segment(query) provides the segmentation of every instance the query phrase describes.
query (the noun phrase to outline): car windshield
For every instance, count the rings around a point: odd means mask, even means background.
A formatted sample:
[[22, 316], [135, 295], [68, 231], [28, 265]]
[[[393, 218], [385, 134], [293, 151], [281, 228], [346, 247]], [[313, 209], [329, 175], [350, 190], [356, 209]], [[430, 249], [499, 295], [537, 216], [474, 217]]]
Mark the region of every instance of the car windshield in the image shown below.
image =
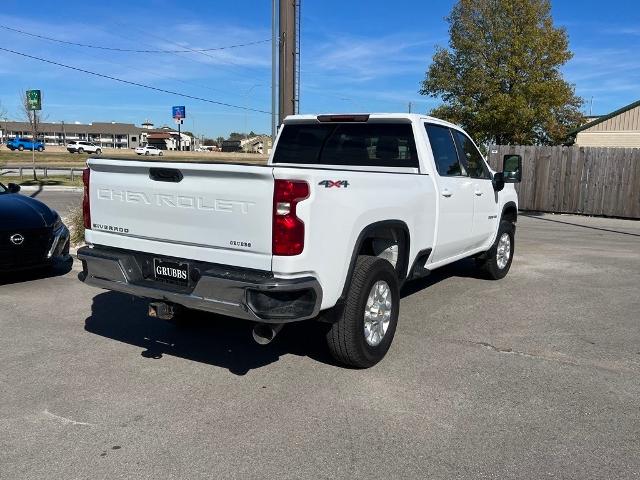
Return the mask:
[[7, 193], [8, 191], [6, 187], [1, 183], [0, 184], [0, 194]]

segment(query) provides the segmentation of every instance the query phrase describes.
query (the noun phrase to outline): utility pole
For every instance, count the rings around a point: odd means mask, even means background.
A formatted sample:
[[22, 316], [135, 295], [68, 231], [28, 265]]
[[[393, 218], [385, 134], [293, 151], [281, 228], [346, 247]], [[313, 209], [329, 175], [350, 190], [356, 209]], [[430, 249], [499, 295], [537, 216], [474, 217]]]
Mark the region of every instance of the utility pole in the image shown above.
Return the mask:
[[277, 24], [277, 14], [278, 10], [277, 6], [278, 0], [272, 0], [272, 70], [271, 87], [272, 91], [271, 106], [271, 126], [272, 146], [275, 141], [277, 130], [277, 118], [276, 114], [278, 94], [277, 91], [277, 65], [278, 45]]
[[297, 91], [297, 45], [296, 25], [297, 13], [299, 5], [297, 0], [280, 0], [279, 5], [279, 99], [279, 124], [281, 124], [286, 116], [296, 113]]

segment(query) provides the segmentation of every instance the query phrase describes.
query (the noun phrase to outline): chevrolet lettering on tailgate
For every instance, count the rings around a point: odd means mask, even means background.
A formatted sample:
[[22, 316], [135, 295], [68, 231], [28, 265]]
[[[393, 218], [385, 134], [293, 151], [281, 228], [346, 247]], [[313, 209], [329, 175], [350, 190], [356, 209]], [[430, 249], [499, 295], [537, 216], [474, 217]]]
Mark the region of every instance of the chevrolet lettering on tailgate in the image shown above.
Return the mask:
[[213, 199], [202, 196], [193, 196], [178, 194], [174, 194], [148, 193], [139, 191], [119, 190], [104, 188], [100, 188], [97, 192], [98, 199], [103, 200], [117, 201], [125, 203], [131, 203], [163, 207], [193, 209], [226, 213], [234, 213], [247, 214], [249, 210], [255, 203], [253, 202], [229, 199]]

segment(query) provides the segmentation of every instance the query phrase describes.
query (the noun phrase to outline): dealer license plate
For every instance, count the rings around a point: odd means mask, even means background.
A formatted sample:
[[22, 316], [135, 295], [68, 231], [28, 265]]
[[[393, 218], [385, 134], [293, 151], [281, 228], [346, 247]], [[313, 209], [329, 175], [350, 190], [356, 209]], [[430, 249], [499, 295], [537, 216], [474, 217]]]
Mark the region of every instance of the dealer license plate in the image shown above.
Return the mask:
[[154, 279], [179, 285], [187, 286], [189, 282], [189, 264], [187, 263], [162, 260], [163, 259], [154, 258]]

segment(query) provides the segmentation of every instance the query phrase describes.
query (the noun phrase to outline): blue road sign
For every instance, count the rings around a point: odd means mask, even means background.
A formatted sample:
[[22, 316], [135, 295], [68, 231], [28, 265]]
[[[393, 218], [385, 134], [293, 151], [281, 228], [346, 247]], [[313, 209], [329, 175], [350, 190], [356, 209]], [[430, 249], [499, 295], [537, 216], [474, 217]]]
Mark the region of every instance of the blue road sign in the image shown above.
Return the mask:
[[186, 118], [186, 113], [185, 106], [173, 106], [172, 109], [172, 117], [175, 119], [182, 119]]

